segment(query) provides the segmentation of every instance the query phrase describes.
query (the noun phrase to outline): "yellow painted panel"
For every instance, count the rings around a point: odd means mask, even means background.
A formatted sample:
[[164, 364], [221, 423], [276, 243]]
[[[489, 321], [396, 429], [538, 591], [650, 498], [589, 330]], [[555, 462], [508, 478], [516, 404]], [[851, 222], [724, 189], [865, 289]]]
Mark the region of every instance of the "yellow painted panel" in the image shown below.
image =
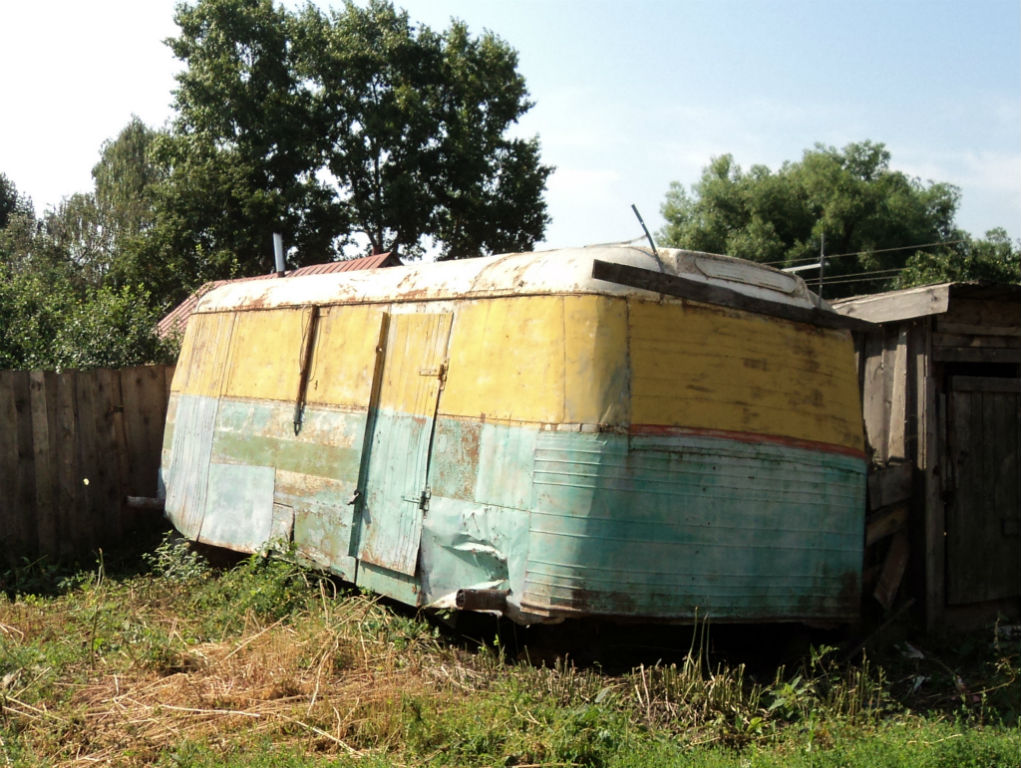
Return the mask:
[[564, 328], [563, 298], [554, 296], [502, 298], [464, 302], [458, 306], [450, 344], [450, 368], [440, 406], [441, 413], [455, 416], [533, 422], [562, 422], [564, 415]]
[[629, 320], [631, 340], [633, 423], [645, 425], [660, 425], [754, 433], [819, 442], [862, 450], [861, 420], [852, 344], [848, 333], [699, 305], [666, 305], [631, 300]]
[[229, 359], [229, 371], [224, 392], [225, 396], [290, 401], [296, 401], [305, 334], [309, 332], [311, 310], [306, 308], [238, 312], [231, 344], [231, 355]]
[[441, 379], [441, 367], [445, 361], [452, 316], [448, 314], [399, 314], [390, 317], [386, 345], [386, 351], [379, 405], [379, 409], [433, 419], [436, 409], [436, 399]]
[[377, 306], [360, 305], [323, 308], [319, 318], [316, 344], [310, 369], [306, 398], [307, 403], [366, 408], [369, 403], [384, 312]]
[[627, 304], [623, 298], [591, 296], [564, 297], [565, 421], [571, 423], [618, 425], [626, 426], [629, 422], [627, 332]]
[[172, 391], [184, 394], [216, 397], [220, 395], [226, 368], [226, 363], [234, 320], [234, 313], [215, 313], [211, 314], [194, 314], [189, 318], [172, 384]]

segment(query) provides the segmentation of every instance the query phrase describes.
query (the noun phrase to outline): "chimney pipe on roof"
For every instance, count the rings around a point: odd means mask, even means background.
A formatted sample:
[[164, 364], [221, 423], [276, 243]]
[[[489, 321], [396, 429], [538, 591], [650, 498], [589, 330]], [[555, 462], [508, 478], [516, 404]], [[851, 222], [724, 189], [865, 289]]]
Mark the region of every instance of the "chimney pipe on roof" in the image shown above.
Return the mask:
[[283, 246], [282, 234], [278, 233], [273, 233], [273, 240], [275, 260], [276, 272], [277, 277], [283, 277], [285, 274], [285, 266]]

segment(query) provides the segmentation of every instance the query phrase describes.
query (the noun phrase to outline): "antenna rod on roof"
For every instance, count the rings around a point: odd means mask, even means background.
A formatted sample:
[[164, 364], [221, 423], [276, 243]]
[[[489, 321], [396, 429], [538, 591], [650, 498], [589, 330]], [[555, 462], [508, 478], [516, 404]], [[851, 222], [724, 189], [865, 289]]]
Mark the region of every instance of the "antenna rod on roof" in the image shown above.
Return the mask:
[[664, 271], [658, 252], [651, 235], [645, 224], [643, 219], [634, 203], [632, 203], [631, 207], [641, 226], [651, 247], [653, 253], [660, 266], [661, 271]]
[[277, 277], [283, 277], [285, 274], [285, 266], [283, 246], [282, 234], [278, 233], [273, 233], [273, 239], [276, 273]]

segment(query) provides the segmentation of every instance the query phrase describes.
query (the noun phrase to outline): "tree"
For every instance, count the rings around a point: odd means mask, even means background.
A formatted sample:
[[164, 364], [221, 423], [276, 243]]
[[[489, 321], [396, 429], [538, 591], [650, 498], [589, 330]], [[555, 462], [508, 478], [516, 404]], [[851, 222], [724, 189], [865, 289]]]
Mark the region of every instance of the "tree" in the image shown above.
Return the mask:
[[[930, 257], [962, 265], [968, 260], [960, 258], [968, 238], [954, 223], [960, 193], [953, 185], [918, 181], [890, 168], [890, 154], [882, 144], [867, 141], [849, 144], [842, 150], [820, 145], [804, 152], [801, 162], [785, 162], [776, 173], [759, 164], [744, 173], [730, 155], [714, 158], [690, 192], [675, 182], [671, 186], [662, 209], [667, 224], [659, 237], [665, 244], [727, 254], [784, 267], [814, 262], [822, 250], [831, 257], [826, 266], [826, 296], [837, 296], [881, 290], [898, 285], [898, 275], [913, 258], [920, 264]], [[958, 272], [956, 279], [969, 279], [968, 272]]]
[[293, 261], [328, 259], [361, 236], [374, 251], [396, 250], [413, 257], [433, 242], [444, 257], [474, 256], [488, 250], [527, 248], [541, 236], [548, 221], [542, 195], [551, 168], [540, 165], [538, 141], [507, 138], [506, 131], [530, 106], [513, 50], [489, 32], [475, 39], [457, 22], [442, 34], [411, 24], [406, 14], [379, 0], [361, 8], [350, 2], [328, 16], [310, 6], [297, 14], [274, 6], [271, 0], [203, 0], [177, 8], [181, 36], [168, 42], [185, 65], [175, 96], [178, 113], [172, 137], [161, 148], [170, 174], [156, 201], [161, 216], [155, 227], [173, 250], [189, 249], [225, 269], [230, 262], [244, 274], [269, 270], [269, 233], [280, 230], [297, 249]]
[[92, 253], [81, 249], [94, 231], [91, 195], [81, 195], [66, 199], [57, 211], [48, 213], [42, 222], [23, 212], [12, 215], [0, 233], [0, 368], [25, 369], [42, 368], [46, 369], [110, 367], [165, 361], [173, 356], [173, 345], [155, 336], [155, 325], [160, 315], [146, 289], [132, 285], [113, 286], [94, 279], [90, 270], [97, 262]]
[[55, 210], [47, 211], [41, 223], [42, 228], [52, 241], [52, 247], [75, 269], [68, 273], [68, 278], [78, 285], [86, 284], [98, 287], [102, 284], [110, 271], [114, 256], [114, 241], [111, 228], [107, 227], [94, 193], [77, 193], [61, 201]]
[[5, 174], [0, 173], [0, 231], [6, 228], [12, 216], [19, 214], [30, 216], [34, 216], [34, 210], [30, 199], [18, 193], [16, 186]]
[[909, 258], [905, 268], [898, 277], [898, 288], [945, 282], [973, 280], [996, 283], [1021, 283], [1021, 244], [1011, 240], [1004, 229], [996, 228], [987, 232], [982, 240], [966, 235], [952, 248], [933, 251], [919, 251]]
[[133, 116], [116, 138], [102, 143], [100, 161], [91, 169], [95, 185], [95, 202], [104, 227], [109, 230], [115, 252], [130, 250], [133, 241], [153, 226], [155, 188], [166, 177], [166, 169], [155, 160], [153, 152], [159, 132], [146, 126], [137, 116]]

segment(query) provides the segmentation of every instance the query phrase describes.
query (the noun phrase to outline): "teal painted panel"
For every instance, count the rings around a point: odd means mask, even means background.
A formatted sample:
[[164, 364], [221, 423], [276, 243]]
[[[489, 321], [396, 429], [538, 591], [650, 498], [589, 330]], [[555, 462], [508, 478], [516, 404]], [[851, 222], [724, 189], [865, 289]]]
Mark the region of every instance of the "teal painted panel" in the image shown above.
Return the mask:
[[273, 467], [257, 467], [241, 465], [211, 464], [209, 467], [207, 509], [198, 538], [203, 543], [244, 552], [255, 552], [270, 542], [273, 532], [273, 516], [274, 472]]
[[167, 517], [184, 536], [193, 539], [198, 538], [205, 512], [210, 458], [218, 403], [212, 398], [174, 394], [174, 417], [172, 441], [160, 473], [166, 488], [165, 506]]
[[351, 503], [356, 487], [354, 482], [327, 479], [278, 472], [275, 499], [293, 509], [294, 519], [293, 538], [296, 554], [316, 566], [326, 569], [350, 581], [355, 579], [355, 559], [351, 551], [353, 526], [353, 507]]
[[415, 577], [400, 573], [365, 562], [359, 562], [355, 582], [358, 587], [399, 601], [408, 605], [417, 607], [423, 605], [422, 596], [418, 581]]
[[[304, 425], [298, 436], [293, 433], [293, 404], [269, 401], [239, 401], [175, 395], [178, 400], [172, 440], [162, 472], [168, 479], [168, 511], [175, 526], [190, 538], [215, 539], [224, 546], [251, 552], [265, 544], [268, 538], [293, 536], [298, 554], [317, 566], [328, 568], [346, 578], [354, 578], [354, 557], [350, 551], [353, 507], [350, 503], [357, 487], [362, 437], [367, 417], [364, 412], [318, 407], [306, 407]], [[262, 492], [263, 486], [249, 484], [249, 479], [233, 476], [247, 467], [271, 479], [269, 504], [276, 504], [275, 524], [267, 535], [265, 508], [255, 517], [245, 511], [255, 502], [249, 495]], [[210, 469], [230, 465], [241, 469]]]
[[275, 467], [281, 470], [328, 478], [357, 479], [366, 419], [365, 412], [334, 410], [311, 406], [305, 408], [301, 432], [295, 436], [293, 425], [293, 403], [266, 401], [239, 401], [223, 400], [217, 417], [213, 451], [213, 460]]
[[375, 420], [361, 515], [359, 559], [410, 576], [416, 571], [422, 524], [422, 495], [427, 486], [428, 449], [432, 420], [407, 415], [380, 411]]
[[479, 473], [481, 435], [483, 427], [482, 422], [461, 420], [440, 417], [436, 419], [433, 455], [430, 468], [429, 484], [435, 496], [471, 501], [475, 499], [476, 483]]
[[751, 444], [710, 437], [632, 438], [618, 435], [541, 433], [535, 456], [536, 503], [531, 520], [524, 604], [544, 609], [627, 615], [692, 616], [697, 607], [700, 615], [732, 620], [849, 617], [857, 613], [864, 509], [864, 462], [844, 456], [768, 444]]
[[533, 502], [533, 486], [531, 473], [539, 431], [536, 425], [509, 426], [486, 423], [481, 427], [477, 479], [473, 498], [480, 503], [519, 509], [531, 509]]

